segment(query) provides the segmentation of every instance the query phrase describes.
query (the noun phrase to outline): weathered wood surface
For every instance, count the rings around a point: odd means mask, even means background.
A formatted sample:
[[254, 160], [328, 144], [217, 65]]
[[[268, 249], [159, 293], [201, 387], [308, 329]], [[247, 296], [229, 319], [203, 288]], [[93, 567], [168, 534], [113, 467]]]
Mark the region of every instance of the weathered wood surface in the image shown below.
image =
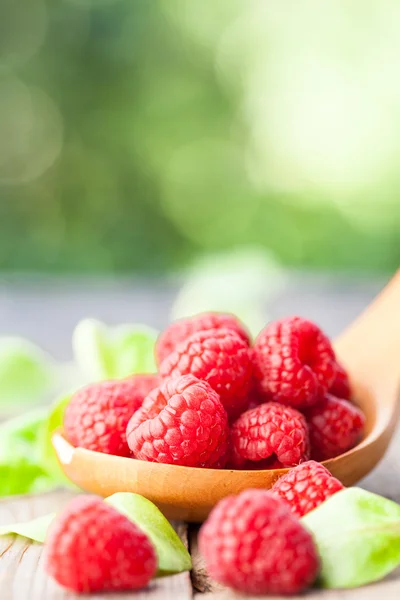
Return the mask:
[[[0, 600], [72, 600], [77, 597], [60, 588], [43, 573], [42, 546], [13, 536], [0, 537]], [[183, 524], [178, 528], [182, 538], [189, 543], [193, 561], [193, 569], [191, 576], [187, 573], [156, 580], [149, 589], [138, 593], [119, 595], [110, 594], [93, 596], [94, 600], [104, 599], [113, 600], [119, 598], [129, 600], [232, 600], [241, 596], [225, 589], [209, 579], [197, 547], [197, 527], [188, 528]], [[30, 496], [0, 501], [0, 526], [14, 522], [25, 520], [60, 509], [73, 495], [63, 490], [39, 496]], [[385, 458], [375, 471], [360, 484], [367, 489], [384, 495], [400, 503], [400, 435], [398, 434]], [[384, 580], [366, 587], [352, 590], [329, 591], [315, 590], [300, 598], [324, 600], [376, 600], [382, 598], [386, 600], [398, 600], [400, 596], [400, 568]]]

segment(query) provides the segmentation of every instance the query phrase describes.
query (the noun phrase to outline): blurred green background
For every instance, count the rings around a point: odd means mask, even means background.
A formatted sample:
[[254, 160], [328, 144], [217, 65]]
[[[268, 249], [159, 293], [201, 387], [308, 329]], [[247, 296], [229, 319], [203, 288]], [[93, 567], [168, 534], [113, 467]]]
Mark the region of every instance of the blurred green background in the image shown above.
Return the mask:
[[249, 245], [265, 247], [281, 265], [337, 270], [391, 271], [400, 263], [400, 80], [397, 73], [400, 62], [400, 4], [386, 0], [352, 1], [179, 0], [2, 0], [0, 6], [0, 268], [3, 272], [98, 273], [162, 273], [179, 269], [201, 255]]

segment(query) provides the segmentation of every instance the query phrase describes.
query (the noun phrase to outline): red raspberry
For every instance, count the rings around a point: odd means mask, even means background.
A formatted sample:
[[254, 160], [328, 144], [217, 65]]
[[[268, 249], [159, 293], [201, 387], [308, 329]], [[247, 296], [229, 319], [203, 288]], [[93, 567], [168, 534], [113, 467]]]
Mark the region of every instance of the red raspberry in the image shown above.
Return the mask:
[[214, 329], [225, 328], [235, 331], [249, 346], [250, 342], [250, 337], [244, 325], [233, 314], [216, 313], [201, 313], [192, 317], [176, 321], [169, 325], [166, 330], [160, 334], [156, 343], [155, 353], [158, 365], [174, 350], [176, 346], [196, 332]]
[[[140, 410], [136, 411], [129, 422], [127, 430], [127, 436], [142, 423], [150, 419], [157, 417], [161, 411], [166, 405], [166, 400], [163, 391], [157, 388], [145, 399]], [[208, 468], [220, 469], [225, 467], [228, 459], [228, 450], [229, 432], [221, 441], [221, 444], [217, 446], [207, 462], [200, 466], [204, 466]]]
[[[73, 395], [66, 409], [64, 419], [64, 430], [67, 438], [75, 446], [80, 446], [90, 450], [122, 456], [129, 456], [130, 452], [126, 440], [126, 427], [133, 413], [141, 407], [144, 399], [143, 393], [144, 383], [140, 376], [127, 379], [104, 381], [90, 385], [80, 390]], [[139, 377], [139, 386], [137, 386], [137, 377]]]
[[307, 459], [309, 454], [309, 440], [307, 424], [303, 415], [295, 409], [273, 402], [269, 402], [261, 405], [242, 414], [232, 426], [231, 435], [231, 441], [234, 454], [243, 459], [253, 461], [259, 461], [274, 456], [283, 466], [294, 466]]
[[329, 393], [339, 398], [349, 400], [351, 399], [351, 390], [349, 378], [347, 373], [343, 366], [340, 363], [336, 362], [336, 375], [334, 381], [329, 390]]
[[157, 559], [155, 549], [146, 535], [126, 517], [97, 497], [91, 496], [79, 496], [71, 501], [63, 512], [52, 525], [47, 536], [45, 551], [45, 567], [47, 572], [61, 585], [76, 593], [86, 593], [108, 591], [136, 590], [145, 587], [154, 575], [157, 567]]
[[199, 548], [204, 558], [208, 572], [217, 582], [248, 594], [293, 594], [298, 593], [310, 586], [316, 578], [319, 566], [317, 552], [311, 535], [291, 513], [285, 502], [266, 491], [249, 489], [236, 496], [228, 496], [219, 502], [201, 528], [199, 535]]
[[292, 469], [275, 483], [270, 492], [278, 495], [287, 502], [293, 514], [300, 518], [307, 513], [314, 509], [331, 496], [344, 488], [341, 482], [334, 478], [328, 470], [321, 464], [314, 461], [308, 461]]
[[226, 412], [221, 403], [218, 395], [205, 381], [201, 381], [190, 375], [167, 380], [148, 396], [142, 408], [132, 418], [127, 427], [127, 437], [128, 443], [135, 457], [142, 460], [188, 466], [214, 466], [226, 452], [229, 431]]
[[330, 342], [317, 325], [299, 317], [290, 317], [269, 324], [257, 337], [253, 351], [253, 357], [255, 368], [255, 375], [259, 382], [260, 390], [265, 396], [265, 400], [271, 400], [299, 408], [303, 408], [313, 405], [321, 395], [325, 394], [333, 382], [335, 375], [335, 355]]
[[246, 342], [233, 331], [221, 328], [194, 333], [180, 344], [176, 348], [162, 363], [160, 367], [160, 374], [164, 377], [173, 377], [190, 374], [208, 382], [218, 394], [230, 418], [238, 416], [247, 406], [249, 393], [252, 383], [252, 366], [249, 349]]
[[346, 400], [336, 398], [328, 393], [318, 404], [307, 411], [307, 418], [309, 427], [312, 456], [315, 460], [324, 460], [335, 457], [345, 452], [355, 446], [360, 439], [365, 425], [365, 418], [362, 412], [355, 406]]

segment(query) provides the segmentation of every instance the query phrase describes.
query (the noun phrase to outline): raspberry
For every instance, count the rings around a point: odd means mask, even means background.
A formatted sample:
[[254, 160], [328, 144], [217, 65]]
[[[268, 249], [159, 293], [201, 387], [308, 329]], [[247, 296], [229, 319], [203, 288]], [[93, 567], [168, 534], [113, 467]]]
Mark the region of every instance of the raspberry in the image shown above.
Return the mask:
[[64, 511], [52, 525], [47, 537], [45, 551], [45, 567], [47, 572], [61, 585], [76, 593], [85, 593], [107, 591], [135, 590], [145, 587], [154, 575], [157, 567], [156, 551], [148, 538], [133, 522], [96, 496], [79, 496], [71, 501]]
[[104, 381], [90, 385], [80, 390], [73, 395], [66, 409], [64, 420], [64, 430], [67, 437], [73, 445], [83, 447], [90, 450], [122, 456], [129, 456], [130, 452], [126, 440], [126, 427], [133, 413], [140, 408], [144, 400], [143, 391], [146, 386], [141, 375], [127, 379]]
[[315, 324], [299, 317], [291, 317], [271, 323], [258, 335], [253, 350], [253, 359], [255, 367], [255, 375], [258, 380], [260, 389], [266, 400], [275, 401], [298, 408], [303, 408], [315, 404], [319, 397], [325, 394], [333, 382], [335, 375], [335, 357], [333, 349], [329, 340]]
[[354, 447], [361, 437], [365, 423], [365, 418], [362, 412], [355, 406], [346, 400], [339, 399], [329, 394], [327, 394], [318, 404], [307, 411], [306, 416], [308, 421], [309, 427], [312, 456], [315, 460], [324, 460], [335, 457]]
[[221, 403], [218, 395], [205, 381], [201, 381], [190, 375], [167, 380], [147, 397], [143, 407], [132, 418], [127, 427], [127, 438], [129, 446], [136, 458], [156, 462], [198, 467], [207, 466], [211, 467], [220, 461], [226, 452], [229, 432], [226, 412]]
[[236, 496], [228, 496], [219, 502], [201, 528], [199, 535], [199, 548], [204, 558], [208, 572], [217, 582], [248, 594], [294, 594], [300, 592], [312, 584], [317, 575], [319, 563], [316, 549], [311, 535], [291, 513], [285, 502], [266, 491], [249, 489]]
[[250, 342], [249, 334], [243, 324], [232, 314], [216, 313], [201, 313], [192, 317], [176, 321], [171, 324], [160, 335], [156, 343], [155, 352], [157, 363], [160, 365], [163, 360], [174, 350], [176, 346], [196, 332], [214, 329], [225, 328], [235, 331], [249, 346]]
[[274, 456], [283, 466], [294, 466], [307, 459], [309, 454], [309, 440], [307, 424], [304, 416], [295, 409], [273, 402], [269, 402], [261, 405], [242, 414], [232, 426], [231, 435], [231, 441], [234, 454], [243, 459], [253, 461], [259, 461]]
[[349, 378], [347, 373], [343, 366], [340, 363], [336, 362], [336, 375], [332, 385], [329, 390], [329, 393], [339, 398], [349, 400], [351, 399], [351, 390]]
[[302, 516], [314, 509], [331, 496], [344, 488], [340, 481], [333, 477], [329, 471], [321, 464], [314, 461], [308, 461], [292, 469], [275, 483], [271, 490], [271, 492], [281, 497], [290, 507], [292, 513], [298, 517]]
[[207, 381], [218, 394], [230, 418], [238, 416], [247, 406], [249, 393], [252, 383], [252, 367], [249, 349], [246, 342], [233, 331], [222, 328], [198, 332], [193, 334], [181, 343], [176, 348], [162, 363], [160, 367], [160, 374], [164, 377], [192, 374], [200, 379]]

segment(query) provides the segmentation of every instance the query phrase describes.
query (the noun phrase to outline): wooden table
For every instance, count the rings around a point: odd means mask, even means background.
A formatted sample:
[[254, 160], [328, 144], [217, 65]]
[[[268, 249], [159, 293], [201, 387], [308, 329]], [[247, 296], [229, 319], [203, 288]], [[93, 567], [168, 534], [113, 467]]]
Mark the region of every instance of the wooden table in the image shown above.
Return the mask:
[[[0, 537], [0, 600], [70, 600], [78, 598], [59, 587], [44, 574], [42, 566], [42, 546], [16, 537]], [[243, 597], [221, 587], [207, 577], [197, 546], [197, 528], [177, 522], [178, 530], [183, 540], [189, 545], [193, 561], [193, 572], [155, 580], [147, 590], [141, 592], [121, 595], [113, 594], [92, 596], [96, 600], [102, 598], [110, 600], [124, 599], [129, 600], [230, 600]], [[69, 492], [61, 490], [39, 496], [28, 496], [0, 501], [0, 526], [16, 521], [28, 520], [46, 513], [59, 510], [73, 495]], [[400, 437], [398, 434], [385, 458], [373, 473], [359, 484], [367, 489], [386, 496], [400, 503]], [[327, 591], [310, 591], [305, 597], [332, 600], [400, 600], [400, 568], [382, 581], [366, 587], [353, 590]]]

